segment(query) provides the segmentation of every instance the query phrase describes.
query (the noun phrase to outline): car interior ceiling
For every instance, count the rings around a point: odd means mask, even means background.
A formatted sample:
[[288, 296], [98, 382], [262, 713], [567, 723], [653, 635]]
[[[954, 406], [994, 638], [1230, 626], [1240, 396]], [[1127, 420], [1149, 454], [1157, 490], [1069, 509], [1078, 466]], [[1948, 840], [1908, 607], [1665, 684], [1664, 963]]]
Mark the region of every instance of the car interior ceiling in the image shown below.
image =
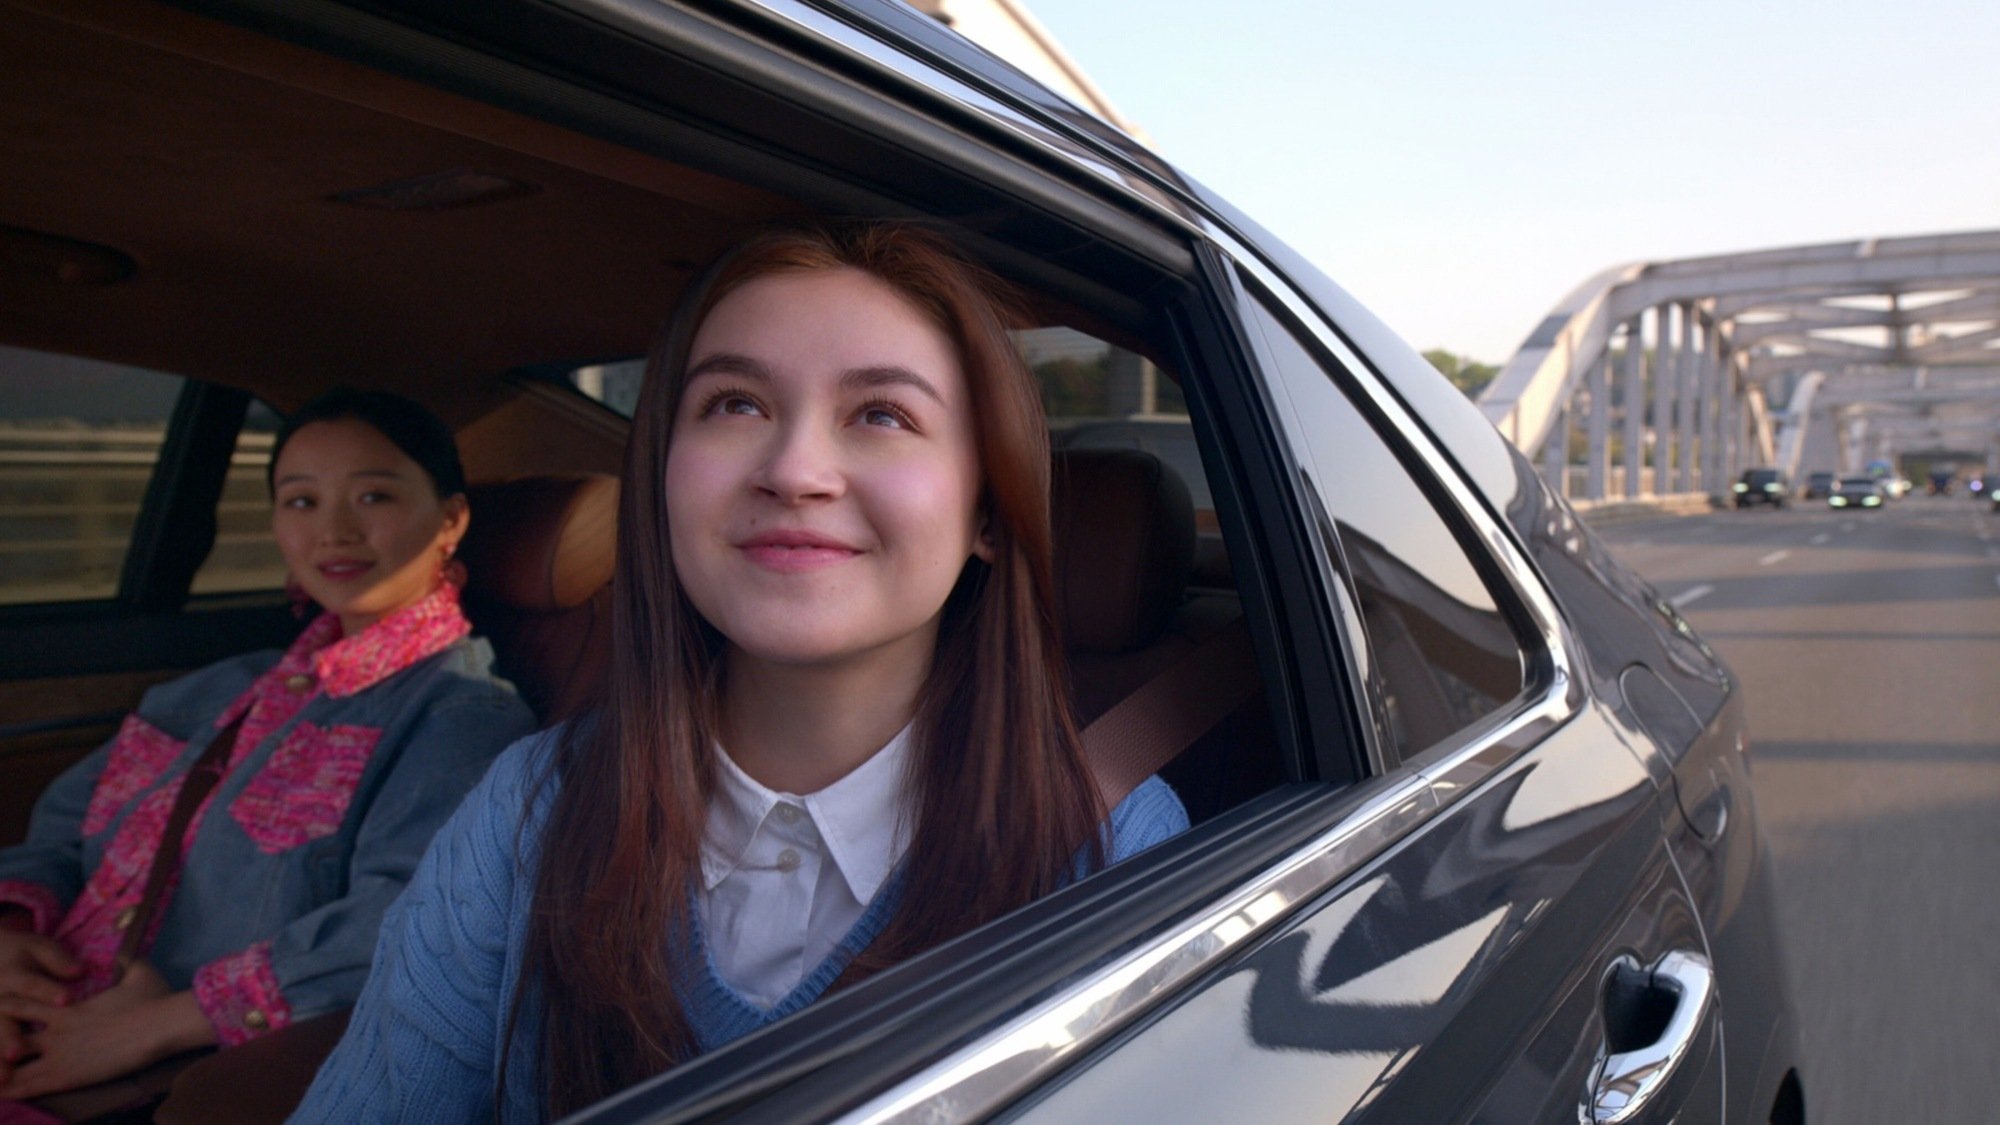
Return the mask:
[[[104, 360], [246, 389], [284, 411], [340, 383], [394, 389], [426, 402], [456, 428], [473, 481], [617, 472], [626, 422], [564, 387], [508, 373], [641, 354], [698, 264], [756, 225], [814, 210], [789, 197], [334, 57], [154, 4], [0, 0], [0, 158], [17, 171], [0, 188], [0, 344]], [[1126, 645], [1125, 657], [1080, 655], [1079, 691], [1093, 706], [1147, 662], [1239, 615], [1211, 510], [1198, 513], [1205, 566], [1176, 580], [1173, 607], [1152, 637]], [[1175, 767], [1192, 812], [1205, 816], [1281, 780], [1266, 707], [1259, 699]], [[1125, 312], [1108, 315], [1030, 289], [1030, 315], [1160, 358]], [[1253, 769], [1228, 762], [1230, 741], [1267, 748]]]

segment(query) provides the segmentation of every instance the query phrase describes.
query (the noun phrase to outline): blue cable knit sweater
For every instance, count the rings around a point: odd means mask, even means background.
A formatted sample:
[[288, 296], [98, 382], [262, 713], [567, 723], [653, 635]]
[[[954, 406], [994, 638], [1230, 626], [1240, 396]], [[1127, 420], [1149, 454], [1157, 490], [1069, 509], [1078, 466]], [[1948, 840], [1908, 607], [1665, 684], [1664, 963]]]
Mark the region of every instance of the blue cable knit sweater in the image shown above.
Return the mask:
[[[552, 804], [552, 786], [543, 786], [531, 810], [526, 807], [543, 755], [554, 750], [554, 733], [545, 731], [506, 751], [433, 842], [411, 883], [384, 921], [372, 971], [346, 1035], [318, 1075], [292, 1120], [311, 1122], [416, 1122], [492, 1120], [495, 1075], [507, 1050], [505, 1120], [537, 1120], [542, 1114], [537, 1081], [539, 1030], [529, 1009], [509, 1044], [501, 1041], [522, 963], [539, 830]], [[700, 978], [683, 984], [681, 999], [703, 1050], [711, 1050], [806, 1007], [827, 989], [852, 957], [872, 941], [893, 914], [899, 880], [892, 876], [833, 953], [769, 1010], [750, 1003], [720, 978], [705, 948], [699, 949]], [[1111, 814], [1108, 859], [1115, 862], [1186, 829], [1187, 815], [1167, 784], [1152, 777], [1127, 796]]]

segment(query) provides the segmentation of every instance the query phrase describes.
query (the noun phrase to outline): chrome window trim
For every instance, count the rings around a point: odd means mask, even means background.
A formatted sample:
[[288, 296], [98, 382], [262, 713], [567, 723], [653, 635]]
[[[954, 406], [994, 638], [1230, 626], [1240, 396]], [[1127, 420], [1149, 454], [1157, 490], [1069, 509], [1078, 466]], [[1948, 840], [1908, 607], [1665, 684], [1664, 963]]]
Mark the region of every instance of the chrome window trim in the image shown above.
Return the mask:
[[1096, 1043], [1291, 913], [1293, 909], [1336, 884], [1430, 816], [1435, 809], [1429, 779], [1412, 770], [1380, 781], [1388, 786], [1336, 825], [1315, 836], [1221, 900], [1090, 973], [1081, 983], [1059, 988], [1023, 1012], [836, 1119], [852, 1125], [966, 1120], [991, 1113], [1076, 1059]]

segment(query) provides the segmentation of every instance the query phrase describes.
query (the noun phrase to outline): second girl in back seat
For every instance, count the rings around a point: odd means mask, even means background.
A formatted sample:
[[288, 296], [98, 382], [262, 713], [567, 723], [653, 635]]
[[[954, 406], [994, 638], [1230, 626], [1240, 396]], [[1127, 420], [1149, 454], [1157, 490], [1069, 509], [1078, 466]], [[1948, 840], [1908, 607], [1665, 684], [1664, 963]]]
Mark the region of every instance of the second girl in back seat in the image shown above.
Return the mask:
[[766, 235], [730, 253], [699, 282], [654, 357], [631, 437], [621, 503], [611, 683], [593, 715], [509, 750], [440, 836], [389, 924], [352, 1027], [310, 1091], [300, 1117], [328, 1121], [560, 1116], [802, 1008], [829, 990], [901, 961], [1184, 828], [1186, 815], [1165, 783], [1153, 778], [1107, 811], [1081, 753], [1054, 623], [1048, 441], [1036, 387], [1010, 342], [988, 278], [935, 236], [906, 226], [863, 225]]
[[[417, 404], [393, 395], [336, 390], [292, 414], [275, 440], [271, 468], [274, 536], [301, 594], [324, 609], [287, 650], [241, 655], [151, 689], [110, 742], [60, 776], [37, 803], [27, 843], [0, 851], [0, 1100], [62, 1095], [59, 1113], [120, 1109], [165, 1091], [167, 1057], [212, 1044], [235, 1046], [355, 1001], [383, 915], [441, 825], [503, 747], [535, 728], [529, 709], [491, 672], [492, 653], [461, 614], [455, 549], [469, 522], [462, 468], [450, 429]], [[146, 1068], [144, 1080], [99, 1085]]]

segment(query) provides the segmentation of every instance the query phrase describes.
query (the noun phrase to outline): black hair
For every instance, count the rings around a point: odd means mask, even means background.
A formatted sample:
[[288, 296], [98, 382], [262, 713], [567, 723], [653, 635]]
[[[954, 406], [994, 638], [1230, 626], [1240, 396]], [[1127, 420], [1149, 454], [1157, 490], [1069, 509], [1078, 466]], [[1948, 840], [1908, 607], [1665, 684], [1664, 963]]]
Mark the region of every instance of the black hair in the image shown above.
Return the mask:
[[426, 472], [440, 499], [463, 493], [467, 487], [453, 432], [428, 409], [404, 397], [386, 392], [337, 388], [316, 398], [287, 417], [275, 436], [267, 471], [267, 485], [275, 496], [275, 472], [282, 450], [293, 435], [312, 423], [350, 419], [360, 421], [375, 429]]

